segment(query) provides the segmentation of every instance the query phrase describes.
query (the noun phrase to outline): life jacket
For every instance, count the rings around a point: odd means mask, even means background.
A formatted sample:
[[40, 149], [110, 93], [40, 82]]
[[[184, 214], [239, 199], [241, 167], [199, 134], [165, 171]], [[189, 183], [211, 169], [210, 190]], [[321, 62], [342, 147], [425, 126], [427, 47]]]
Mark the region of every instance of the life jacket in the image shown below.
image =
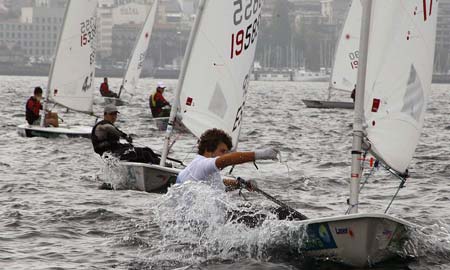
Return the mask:
[[109, 93], [110, 93], [109, 87], [108, 84], [104, 83], [102, 83], [100, 87], [100, 91], [102, 95], [102, 96], [107, 95]]
[[158, 103], [156, 99], [157, 92], [154, 93], [154, 94], [150, 96], [149, 100], [149, 104], [151, 112], [153, 117], [158, 117], [162, 110], [161, 107], [158, 106]]
[[114, 152], [122, 148], [122, 144], [120, 144], [119, 139], [121, 138], [112, 138], [108, 136], [106, 137], [107, 138], [99, 139], [95, 133], [98, 126], [106, 124], [110, 124], [110, 125], [114, 126], [112, 123], [106, 120], [103, 120], [99, 122], [93, 127], [91, 134], [91, 140], [93, 145], [94, 151], [100, 155], [101, 156], [105, 152]]
[[31, 125], [35, 121], [39, 119], [40, 110], [42, 109], [42, 106], [40, 102], [33, 96], [29, 98], [26, 104], [26, 118], [27, 122]]
[[156, 108], [157, 103], [156, 102], [155, 95], [156, 97], [156, 92], [152, 95], [150, 95], [149, 102], [150, 108]]

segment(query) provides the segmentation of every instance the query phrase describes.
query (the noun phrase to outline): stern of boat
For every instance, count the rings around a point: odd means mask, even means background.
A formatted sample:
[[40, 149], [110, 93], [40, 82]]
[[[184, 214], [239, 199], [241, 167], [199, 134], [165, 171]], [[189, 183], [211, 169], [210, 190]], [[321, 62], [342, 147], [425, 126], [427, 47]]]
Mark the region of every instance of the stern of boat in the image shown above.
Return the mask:
[[126, 162], [122, 162], [121, 165], [125, 167], [126, 171], [127, 180], [127, 184], [132, 188], [142, 191], [151, 192], [157, 192], [166, 189], [171, 185], [175, 183], [179, 171], [178, 169], [162, 167], [158, 165], [154, 165], [141, 163]]

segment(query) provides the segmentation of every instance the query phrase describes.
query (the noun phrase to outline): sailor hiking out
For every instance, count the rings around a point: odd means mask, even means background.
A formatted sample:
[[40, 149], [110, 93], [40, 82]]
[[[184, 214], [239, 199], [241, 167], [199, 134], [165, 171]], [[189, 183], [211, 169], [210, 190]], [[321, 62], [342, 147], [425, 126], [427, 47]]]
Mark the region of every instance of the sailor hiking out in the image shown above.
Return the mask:
[[[220, 171], [226, 167], [233, 165], [241, 164], [258, 160], [277, 160], [279, 151], [271, 147], [250, 152], [229, 152], [232, 148], [232, 140], [230, 136], [222, 130], [213, 128], [206, 131], [201, 135], [198, 146], [198, 154], [190, 164], [178, 174], [176, 184], [183, 184], [188, 181], [203, 182], [209, 185], [214, 189], [226, 191], [244, 188], [250, 191], [259, 191], [256, 180], [233, 179], [229, 178], [221, 179]], [[251, 227], [257, 226], [263, 222], [266, 216], [262, 215], [256, 215], [247, 209], [243, 210], [233, 210], [228, 213], [228, 220], [241, 222]], [[284, 207], [270, 210], [281, 219], [304, 219], [304, 216], [296, 216], [295, 213]]]

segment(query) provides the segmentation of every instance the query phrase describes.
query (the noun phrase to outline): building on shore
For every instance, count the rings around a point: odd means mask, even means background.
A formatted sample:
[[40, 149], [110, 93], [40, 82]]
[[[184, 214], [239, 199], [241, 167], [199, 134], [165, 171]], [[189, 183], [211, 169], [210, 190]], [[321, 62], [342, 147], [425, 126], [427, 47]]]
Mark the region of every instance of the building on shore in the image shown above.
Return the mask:
[[[1, 61], [9, 60], [15, 62], [29, 61], [31, 59], [32, 62], [50, 62], [53, 56], [58, 36], [63, 19], [64, 9], [64, 3], [55, 0], [55, 2], [41, 1], [36, 1], [34, 6], [26, 7], [22, 7], [20, 16], [18, 17], [0, 21], [0, 48], [2, 46]], [[10, 59], [6, 56], [10, 54]], [[20, 55], [21, 59], [16, 58]]]
[[447, 74], [450, 78], [450, 0], [441, 0], [439, 3], [439, 8], [438, 25], [436, 39], [435, 67], [435, 73], [440, 74]]

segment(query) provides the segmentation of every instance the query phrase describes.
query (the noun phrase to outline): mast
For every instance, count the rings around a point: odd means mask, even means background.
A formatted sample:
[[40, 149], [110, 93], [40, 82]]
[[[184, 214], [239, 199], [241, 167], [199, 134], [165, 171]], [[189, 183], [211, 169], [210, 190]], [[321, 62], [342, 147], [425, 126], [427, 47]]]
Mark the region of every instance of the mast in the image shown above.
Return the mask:
[[47, 107], [48, 101], [49, 101], [50, 89], [51, 84], [54, 70], [55, 62], [59, 49], [61, 41], [63, 31], [66, 24], [67, 17], [68, 11], [72, 0], [68, 0], [67, 5], [65, 10], [64, 19], [62, 26], [60, 30], [58, 38], [57, 45], [55, 49], [54, 57], [52, 63], [49, 75], [48, 81], [45, 98], [43, 104], [43, 114], [40, 121], [40, 126], [43, 127], [45, 126], [45, 115]]
[[180, 96], [183, 85], [187, 71], [187, 67], [189, 63], [194, 42], [196, 38], [204, 10], [207, 0], [202, 0], [199, 4], [196, 18], [195, 23], [191, 31], [189, 40], [187, 46], [185, 55], [180, 74], [179, 81], [177, 85], [174, 102], [172, 106], [168, 124], [166, 131], [164, 143], [160, 163], [161, 166], [165, 166], [165, 162], [167, 158], [169, 145], [171, 136], [173, 131], [173, 127], [179, 105], [180, 101]]
[[355, 96], [355, 104], [353, 129], [352, 160], [351, 168], [350, 191], [350, 214], [354, 214], [358, 212], [359, 194], [361, 175], [362, 171], [361, 168], [362, 142], [364, 135], [363, 125], [364, 123], [364, 97], [366, 81], [367, 61], [368, 50], [370, 31], [370, 26], [372, 6], [372, 0], [363, 0], [361, 1], [363, 8], [363, 20], [361, 30], [359, 63], [358, 70], [357, 86]]

